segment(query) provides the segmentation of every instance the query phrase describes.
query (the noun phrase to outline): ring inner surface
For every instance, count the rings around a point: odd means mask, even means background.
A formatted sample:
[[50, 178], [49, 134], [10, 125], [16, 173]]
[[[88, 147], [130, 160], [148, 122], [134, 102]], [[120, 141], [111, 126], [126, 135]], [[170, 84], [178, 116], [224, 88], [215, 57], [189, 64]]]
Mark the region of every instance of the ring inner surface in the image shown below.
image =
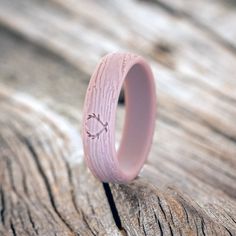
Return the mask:
[[140, 168], [145, 158], [147, 147], [150, 142], [150, 119], [152, 119], [152, 111], [151, 107], [152, 101], [151, 102], [152, 97], [150, 93], [152, 90], [150, 81], [148, 77], [147, 72], [144, 67], [140, 64], [134, 64], [127, 74], [124, 82], [125, 94], [125, 103], [126, 109], [125, 122], [121, 141], [120, 146], [118, 152], [118, 157], [119, 163], [123, 171], [129, 173], [135, 169]]

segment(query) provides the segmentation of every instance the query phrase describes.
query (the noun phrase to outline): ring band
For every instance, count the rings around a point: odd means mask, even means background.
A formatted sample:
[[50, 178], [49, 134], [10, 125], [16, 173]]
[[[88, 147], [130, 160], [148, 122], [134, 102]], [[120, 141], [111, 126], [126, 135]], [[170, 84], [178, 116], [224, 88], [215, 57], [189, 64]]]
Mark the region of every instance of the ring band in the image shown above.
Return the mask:
[[[148, 156], [152, 141], [155, 126], [156, 106], [156, 94], [154, 78], [150, 67], [142, 57], [129, 53], [114, 53], [104, 56], [97, 66], [90, 80], [85, 99], [83, 114], [82, 129], [82, 134], [85, 158], [87, 165], [93, 174], [99, 179], [104, 182], [126, 183], [132, 180], [138, 175]], [[124, 82], [125, 102], [125, 107], [126, 111], [124, 127], [121, 142], [117, 152], [115, 148], [115, 128], [116, 112], [119, 96], [123, 84]]]

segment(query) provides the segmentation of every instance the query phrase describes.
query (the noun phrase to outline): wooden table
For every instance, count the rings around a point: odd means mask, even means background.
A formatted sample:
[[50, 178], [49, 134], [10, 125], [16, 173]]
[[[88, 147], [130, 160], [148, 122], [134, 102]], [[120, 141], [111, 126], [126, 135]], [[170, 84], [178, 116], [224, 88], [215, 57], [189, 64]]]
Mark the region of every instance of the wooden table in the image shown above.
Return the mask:
[[[234, 1], [208, 0], [191, 1], [185, 0], [120, 1], [38, 0], [0, 0], [0, 182], [0, 235], [159, 235], [236, 235], [236, 124], [236, 6]], [[90, 76], [100, 57], [111, 51], [132, 51], [145, 57], [151, 63], [156, 79], [158, 102], [158, 113], [154, 140], [149, 159], [140, 175], [135, 181], [128, 185], [102, 184], [91, 175], [83, 161], [83, 154], [79, 132], [81, 122], [83, 101]], [[121, 102], [118, 109], [117, 120], [117, 138], [119, 139], [123, 125], [124, 106]]]

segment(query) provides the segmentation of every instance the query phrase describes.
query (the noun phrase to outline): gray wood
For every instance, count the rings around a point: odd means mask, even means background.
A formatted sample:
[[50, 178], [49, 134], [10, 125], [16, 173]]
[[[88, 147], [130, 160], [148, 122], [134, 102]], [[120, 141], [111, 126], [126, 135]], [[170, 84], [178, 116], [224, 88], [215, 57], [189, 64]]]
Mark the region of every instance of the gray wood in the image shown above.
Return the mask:
[[236, 26], [235, 1], [233, 0], [223, 1], [225, 0], [214, 0], [216, 1], [206, 0], [190, 1], [180, 0], [174, 1], [168, 0], [166, 1], [162, 0], [154, 1], [154, 4], [157, 4], [164, 9], [174, 15], [187, 18], [191, 23], [198, 27], [210, 36], [212, 40], [217, 41], [228, 50], [235, 54], [236, 50], [236, 40], [235, 42], [236, 34]]
[[[234, 43], [233, 38], [234, 28], [229, 34], [226, 25], [233, 25], [232, 17], [222, 19], [222, 24], [213, 27], [214, 12], [226, 11], [220, 0], [214, 3], [213, 15], [203, 16], [194, 6], [212, 8], [212, 1], [200, 1], [187, 5], [177, 1], [173, 4], [169, 1], [158, 3], [138, 1], [103, 1], [99, 4], [94, 1], [68, 1], [52, 0], [45, 2], [34, 0], [10, 1], [0, 0], [0, 83], [14, 89], [11, 93], [2, 86], [0, 109], [1, 113], [0, 190], [0, 235], [51, 235], [57, 233], [61, 235], [194, 235], [236, 235], [236, 159], [236, 132], [234, 119], [236, 114], [236, 83], [234, 77], [236, 73]], [[142, 55], [151, 63], [156, 78], [158, 101], [158, 113], [154, 140], [149, 159], [138, 179], [129, 185], [116, 185], [104, 186], [91, 176], [83, 162], [75, 163], [78, 144], [72, 137], [81, 129], [82, 106], [89, 78], [99, 58], [108, 51], [123, 50], [133, 51]], [[48, 106], [38, 110], [38, 103], [29, 97], [27, 105], [15, 91], [30, 94]], [[124, 106], [118, 106], [117, 126], [118, 140], [121, 133], [124, 114]], [[46, 118], [49, 110], [53, 111], [52, 122]], [[106, 196], [111, 189], [114, 203]], [[233, 17], [236, 10], [233, 6], [228, 10]], [[116, 207], [118, 212], [118, 217], [113, 216]], [[63, 119], [62, 123], [58, 123], [58, 118]], [[37, 151], [36, 157], [32, 149]], [[131, 8], [134, 14], [129, 14]]]
[[[1, 203], [1, 232], [5, 235], [140, 235], [174, 234], [179, 235], [199, 234], [216, 235], [229, 235], [229, 230], [213, 221], [201, 208], [186, 196], [173, 189], [162, 191], [143, 178], [139, 178], [129, 185], [122, 185], [114, 184], [107, 186], [108, 190], [104, 191], [104, 185], [94, 178], [85, 166], [81, 154], [80, 137], [73, 127], [66, 121], [31, 98], [20, 94], [13, 93], [1, 87], [0, 92], [0, 107], [2, 115], [0, 119], [1, 137], [0, 159], [1, 175], [0, 183]], [[110, 199], [106, 192], [111, 189], [116, 204], [109, 204]], [[115, 207], [119, 211], [118, 216], [114, 217]]]

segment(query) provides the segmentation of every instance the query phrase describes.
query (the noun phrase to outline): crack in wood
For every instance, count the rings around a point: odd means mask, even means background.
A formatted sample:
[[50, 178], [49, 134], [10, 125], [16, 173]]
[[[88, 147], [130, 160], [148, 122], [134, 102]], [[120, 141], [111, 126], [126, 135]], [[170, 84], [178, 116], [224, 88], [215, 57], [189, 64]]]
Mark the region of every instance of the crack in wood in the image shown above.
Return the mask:
[[224, 227], [227, 232], [228, 232], [230, 236], [234, 236], [233, 235], [230, 230], [226, 227]]
[[13, 236], [17, 236], [17, 234], [13, 223], [11, 221], [10, 225], [11, 231], [12, 229]]
[[201, 227], [203, 235], [204, 236], [206, 236], [205, 231], [205, 225], [204, 220], [205, 219], [201, 218]]
[[36, 226], [36, 224], [33, 219], [33, 218], [29, 209], [27, 207], [27, 211], [29, 218], [29, 220], [35, 233], [38, 235], [39, 234], [38, 230]]
[[162, 213], [163, 213], [165, 219], [167, 220], [166, 214], [162, 206], [161, 201], [159, 196], [157, 196], [158, 202], [158, 204]]
[[163, 231], [162, 226], [158, 218], [157, 222], [159, 227], [160, 232], [160, 236], [163, 236]]
[[184, 212], [186, 218], [186, 222], [189, 224], [190, 223], [189, 218], [188, 212], [187, 211], [183, 204], [183, 203], [180, 202], [181, 205]]
[[168, 224], [170, 232], [170, 235], [173, 236], [174, 236], [174, 233], [171, 225], [170, 224], [169, 222]]
[[117, 227], [120, 229], [118, 230], [124, 230], [124, 228], [122, 226], [121, 220], [115, 203], [110, 187], [108, 183], [103, 183], [103, 187], [105, 192], [105, 194], [107, 198], [108, 203], [109, 203], [113, 218]]
[[142, 228], [145, 236], [147, 236], [148, 235], [146, 231], [145, 226], [146, 225], [142, 224]]
[[37, 166], [39, 172], [43, 180], [48, 193], [51, 204], [54, 210], [57, 215], [68, 229], [73, 233], [74, 233], [74, 231], [73, 229], [63, 217], [59, 211], [58, 210], [56, 206], [56, 205], [51, 188], [46, 175], [41, 165], [37, 154], [30, 142], [29, 140], [23, 137], [22, 136], [22, 140], [25, 144], [34, 159]]
[[98, 232], [94, 232], [94, 230], [90, 225], [90, 224], [85, 215], [83, 212], [81, 212], [82, 216], [82, 218], [87, 227], [89, 228], [92, 234], [92, 235], [96, 236], [97, 234], [96, 233]]
[[4, 214], [5, 210], [5, 199], [3, 190], [1, 186], [0, 187], [0, 193], [1, 207], [0, 211], [1, 221], [3, 224], [4, 226], [5, 220]]

